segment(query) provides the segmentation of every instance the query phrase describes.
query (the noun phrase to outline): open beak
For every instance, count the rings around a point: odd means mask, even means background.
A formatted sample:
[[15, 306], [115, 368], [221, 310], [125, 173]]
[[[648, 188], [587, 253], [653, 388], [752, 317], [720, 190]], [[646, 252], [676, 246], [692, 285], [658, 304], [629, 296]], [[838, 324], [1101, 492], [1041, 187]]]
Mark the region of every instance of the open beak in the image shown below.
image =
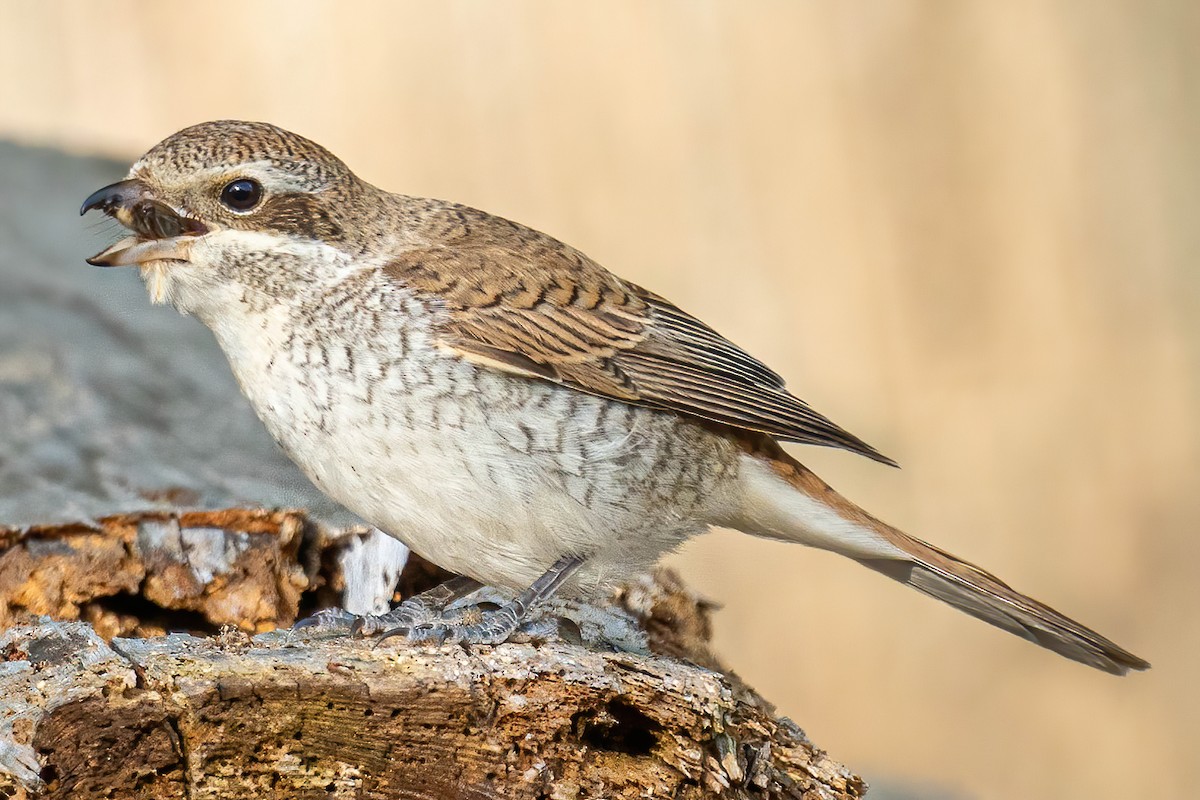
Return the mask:
[[153, 197], [145, 183], [136, 179], [128, 179], [107, 186], [90, 195], [82, 204], [80, 215], [96, 208], [114, 219], [134, 233], [87, 260], [89, 264], [106, 267], [132, 265], [143, 265], [153, 261], [168, 260], [187, 261], [194, 238], [208, 232], [208, 228], [198, 220], [184, 215]]

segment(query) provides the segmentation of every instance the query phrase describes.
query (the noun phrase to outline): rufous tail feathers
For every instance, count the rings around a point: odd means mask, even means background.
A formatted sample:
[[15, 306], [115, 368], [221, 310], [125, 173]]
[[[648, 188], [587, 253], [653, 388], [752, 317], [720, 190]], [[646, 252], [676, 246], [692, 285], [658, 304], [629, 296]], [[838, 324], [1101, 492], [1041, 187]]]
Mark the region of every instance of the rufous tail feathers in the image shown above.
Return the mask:
[[1113, 674], [1149, 668], [1148, 663], [1098, 633], [1014, 589], [986, 571], [876, 519], [840, 495], [771, 441], [759, 441], [749, 448], [742, 472], [747, 501], [748, 526], [738, 526], [758, 535], [798, 542], [839, 552], [887, 576], [949, 604], [973, 616], [1066, 657]]

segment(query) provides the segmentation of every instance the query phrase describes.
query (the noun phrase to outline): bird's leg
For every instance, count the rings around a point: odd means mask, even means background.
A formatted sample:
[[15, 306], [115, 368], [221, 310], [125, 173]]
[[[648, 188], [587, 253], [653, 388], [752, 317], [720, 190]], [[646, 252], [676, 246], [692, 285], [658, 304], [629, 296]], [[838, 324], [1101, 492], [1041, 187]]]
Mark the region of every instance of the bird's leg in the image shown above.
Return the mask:
[[343, 629], [354, 636], [366, 636], [404, 626], [427, 624], [439, 620], [444, 609], [447, 605], [480, 589], [482, 584], [467, 576], [456, 576], [445, 582], [403, 601], [394, 608], [382, 614], [356, 615], [339, 608], [322, 609], [311, 616], [295, 623], [293, 630], [314, 627], [328, 629]]
[[456, 642], [472, 644], [497, 644], [503, 642], [520, 627], [533, 607], [551, 597], [578, 569], [585, 562], [581, 556], [564, 556], [515, 599], [496, 609], [483, 612], [479, 621], [468, 624], [441, 621], [401, 625], [383, 633], [380, 640], [394, 636], [404, 636], [413, 642]]

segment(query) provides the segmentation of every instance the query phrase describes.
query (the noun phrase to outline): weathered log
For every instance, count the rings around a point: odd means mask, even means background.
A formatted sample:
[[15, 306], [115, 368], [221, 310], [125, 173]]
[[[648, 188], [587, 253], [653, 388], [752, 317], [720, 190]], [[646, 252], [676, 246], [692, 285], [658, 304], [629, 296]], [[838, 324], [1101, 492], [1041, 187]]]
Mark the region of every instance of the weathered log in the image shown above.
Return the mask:
[[[290, 624], [311, 599], [337, 585], [335, 550], [342, 545], [296, 513], [232, 511], [200, 515], [124, 515], [87, 528], [54, 528], [6, 533], [0, 549], [0, 623], [17, 624], [0, 635], [0, 796], [27, 798], [150, 797], [374, 798], [861, 797], [865, 784], [811, 745], [801, 730], [732, 676], [723, 673], [707, 647], [710, 609], [694, 599], [668, 571], [637, 579], [600, 607], [567, 603], [557, 611], [576, 622], [546, 640], [476, 648], [421, 646], [279, 631], [248, 634]], [[407, 594], [438, 580], [436, 571], [414, 559], [401, 580]], [[233, 622], [215, 635], [159, 634], [167, 628], [204, 633]], [[632, 644], [620, 651], [601, 644], [615, 638]], [[32, 620], [41, 614], [93, 624]]]
[[[302, 592], [319, 585], [319, 566], [311, 558], [322, 550], [315, 531], [299, 512], [234, 510], [214, 512], [119, 514], [90, 524], [49, 526], [24, 530], [0, 530], [0, 628], [34, 621], [43, 615], [59, 620], [83, 620], [91, 623], [102, 637], [160, 635], [170, 630], [214, 632], [227, 623], [251, 632], [270, 630], [295, 619]], [[300, 553], [306, 531], [314, 541]]]

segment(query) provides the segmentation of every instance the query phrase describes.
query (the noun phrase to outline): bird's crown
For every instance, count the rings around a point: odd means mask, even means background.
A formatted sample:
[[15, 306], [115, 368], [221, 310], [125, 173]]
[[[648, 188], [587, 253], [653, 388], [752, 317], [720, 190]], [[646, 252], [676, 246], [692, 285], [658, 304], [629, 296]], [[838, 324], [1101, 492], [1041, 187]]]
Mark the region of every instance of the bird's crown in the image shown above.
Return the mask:
[[183, 129], [161, 141], [147, 152], [133, 167], [133, 174], [192, 174], [198, 171], [237, 167], [248, 164], [266, 164], [316, 184], [330, 184], [352, 176], [345, 164], [328, 150], [311, 140], [268, 123], [231, 120], [219, 120], [201, 123]]

